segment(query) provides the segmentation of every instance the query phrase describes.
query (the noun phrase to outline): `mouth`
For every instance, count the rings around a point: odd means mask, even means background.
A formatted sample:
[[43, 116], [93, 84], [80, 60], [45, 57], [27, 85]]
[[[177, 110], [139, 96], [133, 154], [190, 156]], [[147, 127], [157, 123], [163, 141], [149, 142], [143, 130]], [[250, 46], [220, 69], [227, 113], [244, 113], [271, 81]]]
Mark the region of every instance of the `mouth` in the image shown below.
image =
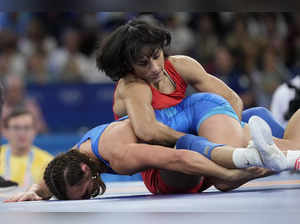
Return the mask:
[[152, 79], [156, 79], [160, 77], [161, 70], [160, 72], [151, 74], [150, 77]]

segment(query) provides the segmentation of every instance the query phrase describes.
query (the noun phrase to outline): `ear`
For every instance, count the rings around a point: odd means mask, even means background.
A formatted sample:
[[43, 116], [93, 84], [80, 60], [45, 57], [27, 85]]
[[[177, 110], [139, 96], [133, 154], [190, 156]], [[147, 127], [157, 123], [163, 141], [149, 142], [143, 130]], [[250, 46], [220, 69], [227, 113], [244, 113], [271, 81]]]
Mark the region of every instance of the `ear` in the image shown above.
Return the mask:
[[83, 172], [85, 172], [85, 173], [90, 170], [89, 166], [87, 164], [83, 163], [80, 164], [80, 165]]

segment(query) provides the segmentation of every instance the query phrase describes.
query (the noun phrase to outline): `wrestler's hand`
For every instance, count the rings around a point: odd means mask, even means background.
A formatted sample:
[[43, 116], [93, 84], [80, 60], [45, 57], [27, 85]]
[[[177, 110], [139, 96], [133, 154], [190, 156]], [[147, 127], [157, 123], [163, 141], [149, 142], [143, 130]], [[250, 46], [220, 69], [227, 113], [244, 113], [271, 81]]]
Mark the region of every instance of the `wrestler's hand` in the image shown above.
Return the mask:
[[260, 167], [251, 167], [244, 169], [246, 170], [255, 176], [255, 178], [262, 177], [264, 177], [275, 174], [277, 172], [272, 171], [272, 170]]
[[26, 192], [18, 193], [17, 195], [13, 196], [10, 198], [6, 200], [3, 201], [5, 202], [15, 202], [28, 201], [32, 201], [43, 200], [43, 198], [39, 196], [36, 192], [32, 191], [28, 191]]

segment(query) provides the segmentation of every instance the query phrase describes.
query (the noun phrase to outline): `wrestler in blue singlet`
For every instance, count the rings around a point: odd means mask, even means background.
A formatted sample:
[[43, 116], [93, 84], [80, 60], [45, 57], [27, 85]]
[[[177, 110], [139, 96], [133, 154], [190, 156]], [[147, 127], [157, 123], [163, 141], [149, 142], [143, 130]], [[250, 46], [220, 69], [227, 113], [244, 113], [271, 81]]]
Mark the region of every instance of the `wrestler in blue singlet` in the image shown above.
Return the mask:
[[[175, 106], [168, 108], [160, 110], [156, 110], [155, 112], [157, 120], [177, 131], [197, 135], [201, 124], [208, 118], [214, 115], [219, 114], [225, 114], [235, 119], [240, 122], [239, 118], [229, 103], [222, 97], [218, 95], [210, 93], [196, 93], [187, 97], [180, 103]], [[242, 127], [244, 124], [242, 121], [241, 123]]]
[[[240, 121], [237, 115], [229, 103], [222, 97], [218, 95], [210, 93], [197, 93], [185, 98], [181, 103], [180, 103], [175, 106], [168, 108], [160, 110], [155, 110], [156, 119], [174, 130], [190, 134], [197, 135], [201, 124], [208, 118], [214, 115], [219, 114], [225, 114], [235, 119], [240, 122], [242, 127], [245, 123]], [[99, 160], [103, 161], [108, 168], [110, 174], [117, 174], [112, 169], [108, 161], [104, 160], [98, 151], [98, 145], [99, 139], [105, 129], [109, 124], [103, 124], [92, 129], [85, 134], [81, 139], [77, 145], [79, 147], [81, 144], [91, 138], [92, 146], [92, 150], [95, 155]], [[201, 143], [196, 146], [196, 148], [203, 148], [204, 145], [209, 145], [211, 149], [221, 145], [209, 142], [203, 138]], [[128, 118], [128, 116], [123, 116], [125, 117], [120, 118], [117, 122]], [[197, 136], [197, 140], [201, 138]]]
[[109, 162], [103, 159], [103, 158], [99, 153], [98, 149], [98, 145], [100, 137], [104, 131], [105, 129], [109, 124], [104, 124], [102, 125], [96, 126], [96, 127], [88, 131], [80, 140], [77, 144], [77, 148], [79, 148], [81, 144], [88, 140], [89, 139], [91, 140], [92, 150], [95, 156], [100, 160], [106, 165], [108, 169], [108, 173], [115, 174], [117, 174], [110, 166]]

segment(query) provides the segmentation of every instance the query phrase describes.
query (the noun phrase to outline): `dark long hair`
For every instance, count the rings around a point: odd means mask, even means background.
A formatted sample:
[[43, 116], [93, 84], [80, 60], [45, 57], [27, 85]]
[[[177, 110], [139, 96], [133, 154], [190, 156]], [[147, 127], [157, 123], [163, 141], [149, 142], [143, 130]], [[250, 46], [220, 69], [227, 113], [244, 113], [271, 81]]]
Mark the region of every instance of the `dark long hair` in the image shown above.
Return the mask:
[[171, 36], [169, 32], [161, 27], [159, 27], [137, 19], [130, 21], [124, 25], [120, 26], [114, 31], [105, 39], [100, 47], [97, 51], [96, 56], [96, 60], [98, 69], [104, 71], [113, 81], [117, 81], [134, 70], [132, 66], [140, 56], [142, 48], [146, 46], [151, 48], [152, 51], [160, 47], [163, 51], [165, 56], [167, 56], [166, 49], [170, 44], [171, 40]]
[[90, 159], [86, 154], [80, 153], [78, 149], [72, 149], [66, 153], [62, 153], [55, 157], [48, 165], [45, 171], [44, 176], [44, 180], [47, 186], [51, 192], [57, 199], [62, 200], [67, 200], [69, 199], [66, 192], [66, 188], [67, 184], [70, 186], [78, 185], [84, 176], [84, 173], [81, 168], [80, 164], [83, 163], [87, 164], [91, 170], [93, 176], [97, 176], [97, 184], [99, 187], [99, 191], [98, 193], [102, 195], [106, 189], [106, 185], [102, 180], [100, 176], [101, 173], [105, 172], [105, 165], [100, 162], [100, 160], [98, 165]]

